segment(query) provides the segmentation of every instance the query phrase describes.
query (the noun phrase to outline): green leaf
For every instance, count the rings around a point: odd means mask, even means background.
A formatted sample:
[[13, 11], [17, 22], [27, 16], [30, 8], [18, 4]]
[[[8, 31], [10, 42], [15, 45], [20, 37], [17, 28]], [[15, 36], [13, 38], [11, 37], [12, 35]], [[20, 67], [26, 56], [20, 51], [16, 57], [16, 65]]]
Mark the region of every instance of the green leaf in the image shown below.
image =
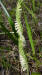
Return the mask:
[[35, 0], [32, 0], [32, 6], [34, 13], [35, 11]]
[[7, 10], [1, 1], [0, 0], [0, 5], [1, 5], [8, 19], [8, 21], [11, 26], [13, 31], [14, 31], [14, 35], [18, 38], [18, 35], [15, 29], [15, 25], [12, 19]]
[[6, 28], [0, 21], [0, 24], [2, 28], [2, 29], [9, 37], [14, 43], [14, 44], [18, 44], [18, 41], [16, 37], [14, 36], [13, 38], [13, 36], [7, 28], [6, 30]]
[[37, 22], [38, 24], [38, 20], [34, 12], [28, 8], [25, 4], [24, 2], [23, 5], [29, 13], [30, 14], [31, 14], [36, 24]]
[[38, 72], [32, 72], [32, 74], [30, 75], [42, 75]]
[[0, 46], [0, 51], [2, 51], [3, 53], [4, 50], [9, 51], [12, 49], [10, 47], [6, 47]]
[[35, 55], [35, 50], [33, 41], [32, 36], [31, 29], [30, 25], [29, 25], [27, 20], [27, 16], [24, 14], [25, 23], [26, 23], [27, 34], [29, 38], [32, 49], [33, 55]]

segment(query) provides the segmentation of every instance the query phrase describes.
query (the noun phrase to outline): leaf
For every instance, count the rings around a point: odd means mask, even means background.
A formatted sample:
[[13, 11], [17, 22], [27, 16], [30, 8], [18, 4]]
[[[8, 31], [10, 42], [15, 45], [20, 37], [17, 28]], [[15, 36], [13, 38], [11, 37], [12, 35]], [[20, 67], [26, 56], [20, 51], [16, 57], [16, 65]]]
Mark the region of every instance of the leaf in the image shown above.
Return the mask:
[[18, 41], [16, 37], [15, 39], [15, 35], [13, 38], [13, 36], [7, 28], [6, 30], [6, 28], [0, 21], [0, 24], [2, 28], [2, 29], [9, 37], [14, 43], [14, 44], [18, 44]]
[[35, 50], [33, 41], [32, 36], [30, 25], [29, 25], [27, 20], [27, 16], [24, 14], [25, 23], [26, 23], [27, 34], [29, 38], [32, 49], [33, 55], [35, 55]]
[[35, 0], [32, 0], [32, 6], [34, 13], [35, 11]]
[[33, 20], [34, 18], [35, 23], [38, 23], [38, 21], [37, 17], [33, 11], [28, 8], [25, 4], [24, 2], [23, 5], [29, 13], [30, 15], [31, 13]]
[[8, 19], [8, 21], [11, 26], [13, 31], [14, 31], [14, 35], [18, 38], [18, 34], [17, 34], [15, 29], [15, 25], [12, 19], [7, 10], [1, 1], [0, 0], [0, 5], [1, 5]]
[[42, 75], [38, 72], [32, 72], [32, 74], [30, 75]]

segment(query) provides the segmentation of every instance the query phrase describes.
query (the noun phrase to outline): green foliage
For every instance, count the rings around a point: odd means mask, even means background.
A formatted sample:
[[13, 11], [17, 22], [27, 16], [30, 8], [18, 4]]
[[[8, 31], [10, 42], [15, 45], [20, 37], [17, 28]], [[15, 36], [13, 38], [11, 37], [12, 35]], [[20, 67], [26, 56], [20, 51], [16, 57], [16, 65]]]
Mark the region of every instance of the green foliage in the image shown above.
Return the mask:
[[29, 26], [27, 19], [27, 17], [24, 13], [24, 17], [26, 25], [27, 32], [30, 42], [32, 49], [33, 55], [35, 55], [35, 51], [34, 44], [32, 39], [32, 35], [30, 25]]
[[33, 71], [31, 75], [42, 75], [38, 72], [34, 72], [33, 74]]
[[36, 24], [38, 21], [38, 20], [34, 12], [28, 8], [25, 4], [24, 2], [23, 5], [25, 8], [29, 13], [29, 15], [30, 13]]
[[14, 35], [18, 38], [18, 34], [16, 33], [15, 26], [10, 16], [8, 19], [8, 20], [11, 26], [13, 31], [14, 31]]
[[[5, 26], [2, 22], [1, 20], [2, 20], [2, 16], [1, 18], [2, 15], [0, 15], [1, 19], [0, 18], [0, 25], [2, 29], [5, 33], [5, 35], [6, 33], [11, 40], [12, 40], [15, 45], [18, 45], [19, 52], [19, 56], [21, 65], [21, 69], [24, 71], [28, 70], [27, 71], [27, 75], [29, 75], [29, 70], [28, 63], [27, 59], [26, 54], [24, 51], [24, 46], [26, 45], [25, 42], [26, 44], [25, 39], [23, 35], [23, 27], [21, 22], [21, 18], [22, 6], [24, 10], [25, 9], [27, 9], [25, 10], [29, 12], [29, 15], [30, 13], [32, 17], [35, 21], [36, 24], [38, 21], [38, 20], [35, 13], [34, 14], [35, 8], [35, 0], [32, 0], [32, 4], [33, 10], [31, 10], [26, 6], [28, 5], [24, 5], [26, 4], [22, 1], [24, 0], [19, 0], [17, 1], [16, 14], [13, 14], [16, 16], [16, 20], [14, 23], [13, 21], [7, 10], [4, 5], [1, 1], [1, 0], [0, 1], [0, 5], [2, 6], [3, 10], [5, 13], [8, 19], [8, 21], [11, 27], [13, 32], [15, 33], [13, 34], [10, 33], [10, 32]], [[32, 56], [28, 54], [28, 55], [30, 58], [31, 59], [36, 61], [37, 67], [39, 67], [37, 66], [41, 64], [40, 63], [38, 59], [36, 58], [35, 53], [35, 49], [32, 37], [31, 27], [28, 23], [27, 17], [24, 12], [25, 11], [23, 10], [25, 22], [26, 26], [27, 32], [31, 46], [32, 50], [34, 56], [32, 58]], [[10, 67], [9, 61], [8, 63], [5, 57], [2, 58], [2, 63], [5, 68]], [[5, 47], [0, 47], [0, 50], [4, 50], [5, 49], [10, 50], [10, 47], [4, 48]], [[37, 75], [35, 74], [40, 75], [39, 73], [38, 73], [32, 73], [32, 75]], [[1, 10], [0, 13], [1, 14]], [[15, 9], [15, 8], [14, 7], [14, 9]]]
[[10, 63], [9, 63], [5, 57], [3, 55], [2, 60], [3, 69], [4, 67], [6, 69], [11, 67]]
[[35, 0], [32, 0], [32, 6], [34, 13], [35, 11]]
[[0, 46], [0, 51], [3, 51], [4, 53], [4, 50], [10, 51], [12, 49], [9, 47], [4, 47]]
[[4, 11], [7, 16], [9, 24], [11, 25], [12, 29], [13, 30], [15, 34], [14, 35], [18, 37], [18, 34], [16, 33], [15, 26], [12, 19], [9, 14], [2, 2], [0, 0], [0, 5], [1, 5]]
[[2, 28], [3, 31], [7, 34], [8, 34], [9, 37], [12, 41], [13, 39], [14, 44], [17, 44], [18, 40], [14, 37], [16, 36], [13, 37], [13, 36], [7, 28], [6, 30], [6, 28], [0, 21], [0, 24]]
[[0, 9], [0, 23], [2, 20], [2, 11]]

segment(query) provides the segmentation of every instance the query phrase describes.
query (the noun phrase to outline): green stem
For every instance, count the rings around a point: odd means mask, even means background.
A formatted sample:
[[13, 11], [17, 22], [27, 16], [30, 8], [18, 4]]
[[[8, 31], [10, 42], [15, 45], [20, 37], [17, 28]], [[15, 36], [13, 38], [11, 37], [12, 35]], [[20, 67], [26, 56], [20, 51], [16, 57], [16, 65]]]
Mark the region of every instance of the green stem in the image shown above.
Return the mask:
[[17, 31], [19, 36], [18, 41], [19, 53], [20, 61], [21, 65], [21, 69], [24, 71], [27, 71], [28, 74], [26, 75], [29, 75], [28, 67], [28, 63], [26, 55], [24, 51], [24, 47], [25, 39], [23, 35], [23, 28], [21, 22], [21, 3], [24, 1], [22, 0], [18, 0], [16, 11], [16, 29]]
[[32, 6], [34, 13], [35, 11], [35, 0], [32, 0]]

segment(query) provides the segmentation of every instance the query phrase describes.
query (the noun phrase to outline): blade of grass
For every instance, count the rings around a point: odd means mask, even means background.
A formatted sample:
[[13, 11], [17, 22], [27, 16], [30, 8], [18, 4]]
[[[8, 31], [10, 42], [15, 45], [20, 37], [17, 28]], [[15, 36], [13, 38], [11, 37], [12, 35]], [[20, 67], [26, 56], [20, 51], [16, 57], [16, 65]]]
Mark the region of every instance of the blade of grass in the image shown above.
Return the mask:
[[18, 34], [16, 32], [14, 23], [12, 19], [7, 10], [1, 1], [0, 0], [0, 5], [1, 5], [8, 19], [8, 21], [11, 26], [13, 31], [14, 31], [14, 35], [18, 37]]
[[5, 51], [3, 50], [9, 51], [12, 49], [10, 47], [6, 47], [0, 46], [0, 51]]
[[33, 41], [32, 36], [30, 25], [29, 26], [27, 19], [27, 17], [24, 13], [24, 17], [26, 25], [27, 32], [30, 42], [32, 49], [33, 55], [35, 55], [35, 50]]
[[15, 44], [18, 44], [18, 40], [14, 37], [16, 36], [13, 37], [13, 36], [7, 28], [6, 30], [6, 28], [0, 21], [0, 24], [2, 28], [2, 29], [9, 37]]
[[32, 74], [30, 75], [42, 75], [38, 72], [32, 72]]
[[32, 6], [34, 13], [35, 11], [35, 0], [32, 0]]
[[7, 58], [4, 56], [2, 56], [2, 61], [1, 61], [3, 68], [6, 68], [4, 69], [10, 68], [11, 65], [10, 64], [8, 60], [7, 62]]
[[39, 22], [38, 21], [38, 20], [34, 12], [28, 8], [25, 4], [24, 2], [23, 5], [25, 8], [29, 13], [30, 14], [31, 14], [34, 19], [35, 23]]

